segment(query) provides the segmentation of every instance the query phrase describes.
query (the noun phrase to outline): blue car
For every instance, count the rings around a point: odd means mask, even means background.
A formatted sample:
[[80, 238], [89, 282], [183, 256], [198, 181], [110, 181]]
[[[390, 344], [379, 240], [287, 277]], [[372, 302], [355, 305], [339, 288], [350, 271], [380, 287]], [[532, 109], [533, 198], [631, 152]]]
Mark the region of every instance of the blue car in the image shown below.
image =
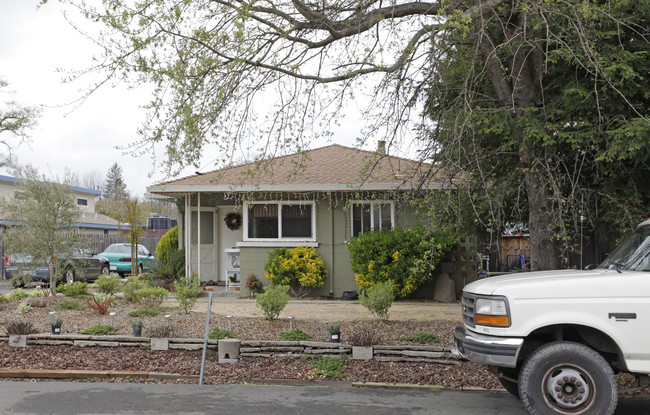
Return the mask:
[[[131, 253], [131, 245], [127, 243], [116, 243], [107, 247], [99, 256], [107, 258], [110, 263], [110, 271], [115, 272], [121, 275], [130, 274], [132, 270], [131, 265], [132, 260]], [[145, 246], [137, 244], [138, 256], [138, 272], [141, 273], [146, 270], [150, 270], [155, 261], [154, 257]]]

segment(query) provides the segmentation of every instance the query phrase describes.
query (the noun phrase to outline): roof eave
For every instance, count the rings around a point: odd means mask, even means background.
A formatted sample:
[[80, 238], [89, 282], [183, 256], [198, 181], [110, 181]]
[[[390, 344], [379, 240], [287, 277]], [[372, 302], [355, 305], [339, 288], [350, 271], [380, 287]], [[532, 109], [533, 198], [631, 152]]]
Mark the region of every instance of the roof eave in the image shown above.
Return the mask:
[[[218, 193], [241, 192], [337, 192], [360, 191], [388, 191], [411, 190], [416, 188], [415, 184], [407, 183], [358, 183], [356, 184], [328, 184], [316, 185], [312, 184], [280, 185], [173, 185], [156, 185], [148, 187], [147, 191], [151, 193], [161, 194], [196, 193]], [[419, 187], [420, 189], [429, 190], [441, 189], [445, 186], [441, 183], [432, 183], [428, 185]]]

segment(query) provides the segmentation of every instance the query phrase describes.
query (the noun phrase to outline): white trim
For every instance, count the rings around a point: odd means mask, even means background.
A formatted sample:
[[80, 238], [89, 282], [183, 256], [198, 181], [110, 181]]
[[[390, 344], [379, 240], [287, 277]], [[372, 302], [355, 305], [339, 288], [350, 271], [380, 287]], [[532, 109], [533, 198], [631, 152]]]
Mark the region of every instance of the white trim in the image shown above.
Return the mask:
[[402, 190], [425, 189], [431, 190], [448, 189], [453, 186], [443, 183], [435, 182], [422, 186], [417, 186], [412, 183], [379, 183], [335, 184], [299, 184], [293, 185], [289, 184], [275, 185], [167, 185], [163, 184], [150, 186], [146, 190], [151, 193], [174, 193], [197, 192], [317, 192], [340, 191], [350, 192], [357, 191], [379, 191]]
[[[354, 205], [358, 205], [369, 204], [371, 208], [370, 213], [370, 226], [371, 230], [376, 230], [374, 222], [375, 218], [374, 211], [376, 205], [390, 205], [391, 226], [391, 230], [395, 228], [395, 205], [394, 201], [388, 200], [361, 200], [357, 201], [350, 201], [350, 233], [351, 237], [355, 237], [354, 234]], [[363, 229], [361, 229], [361, 233], [363, 233]]]
[[[256, 243], [263, 242], [270, 242], [297, 243], [297, 246], [302, 246], [306, 243], [317, 241], [316, 228], [316, 206], [314, 201], [256, 201], [254, 202], [244, 202], [243, 207], [243, 241]], [[248, 238], [248, 214], [250, 205], [255, 205], [257, 204], [274, 204], [279, 206], [278, 213], [278, 238]], [[312, 211], [311, 218], [311, 228], [312, 238], [292, 238], [282, 237], [282, 221], [281, 206], [285, 205], [306, 205], [311, 206]]]
[[254, 247], [265, 248], [286, 247], [291, 248], [304, 246], [317, 248], [319, 246], [319, 242], [297, 241], [284, 240], [282, 241], [246, 241], [237, 243], [237, 247]]

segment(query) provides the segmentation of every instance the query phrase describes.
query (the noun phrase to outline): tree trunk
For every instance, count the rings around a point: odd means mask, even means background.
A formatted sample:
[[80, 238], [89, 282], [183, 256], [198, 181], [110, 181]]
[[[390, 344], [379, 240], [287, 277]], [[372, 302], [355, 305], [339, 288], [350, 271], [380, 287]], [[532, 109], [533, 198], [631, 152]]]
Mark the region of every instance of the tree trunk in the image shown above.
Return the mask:
[[[500, 44], [492, 39], [488, 32], [477, 32], [482, 34], [478, 41], [478, 48], [485, 62], [486, 72], [494, 89], [497, 98], [503, 108], [509, 108], [512, 113], [512, 138], [518, 137], [521, 144], [520, 150], [520, 167], [523, 172], [528, 199], [531, 270], [557, 269], [560, 265], [557, 241], [555, 236], [554, 215], [546, 184], [546, 172], [538, 167], [536, 162], [543, 154], [535, 144], [527, 140], [517, 122], [517, 117], [525, 117], [525, 109], [529, 107], [538, 93], [543, 77], [540, 67], [543, 58], [537, 48], [532, 53], [522, 48], [513, 50], [514, 54], [510, 59], [499, 59], [495, 45]], [[505, 14], [502, 25], [506, 29], [504, 33], [512, 44], [525, 41], [526, 14]]]
[[526, 184], [528, 195], [529, 218], [530, 264], [531, 271], [540, 270], [559, 269], [561, 263], [554, 229], [553, 212], [550, 205], [547, 188], [543, 179], [543, 173], [532, 167], [526, 172]]

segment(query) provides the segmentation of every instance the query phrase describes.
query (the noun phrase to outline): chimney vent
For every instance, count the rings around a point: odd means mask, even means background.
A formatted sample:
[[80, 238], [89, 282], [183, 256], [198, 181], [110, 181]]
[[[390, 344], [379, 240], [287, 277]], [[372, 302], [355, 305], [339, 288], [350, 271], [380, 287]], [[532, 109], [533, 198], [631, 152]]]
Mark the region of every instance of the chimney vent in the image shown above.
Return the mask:
[[379, 140], [378, 143], [377, 153], [380, 155], [386, 155], [386, 141], [382, 140]]

